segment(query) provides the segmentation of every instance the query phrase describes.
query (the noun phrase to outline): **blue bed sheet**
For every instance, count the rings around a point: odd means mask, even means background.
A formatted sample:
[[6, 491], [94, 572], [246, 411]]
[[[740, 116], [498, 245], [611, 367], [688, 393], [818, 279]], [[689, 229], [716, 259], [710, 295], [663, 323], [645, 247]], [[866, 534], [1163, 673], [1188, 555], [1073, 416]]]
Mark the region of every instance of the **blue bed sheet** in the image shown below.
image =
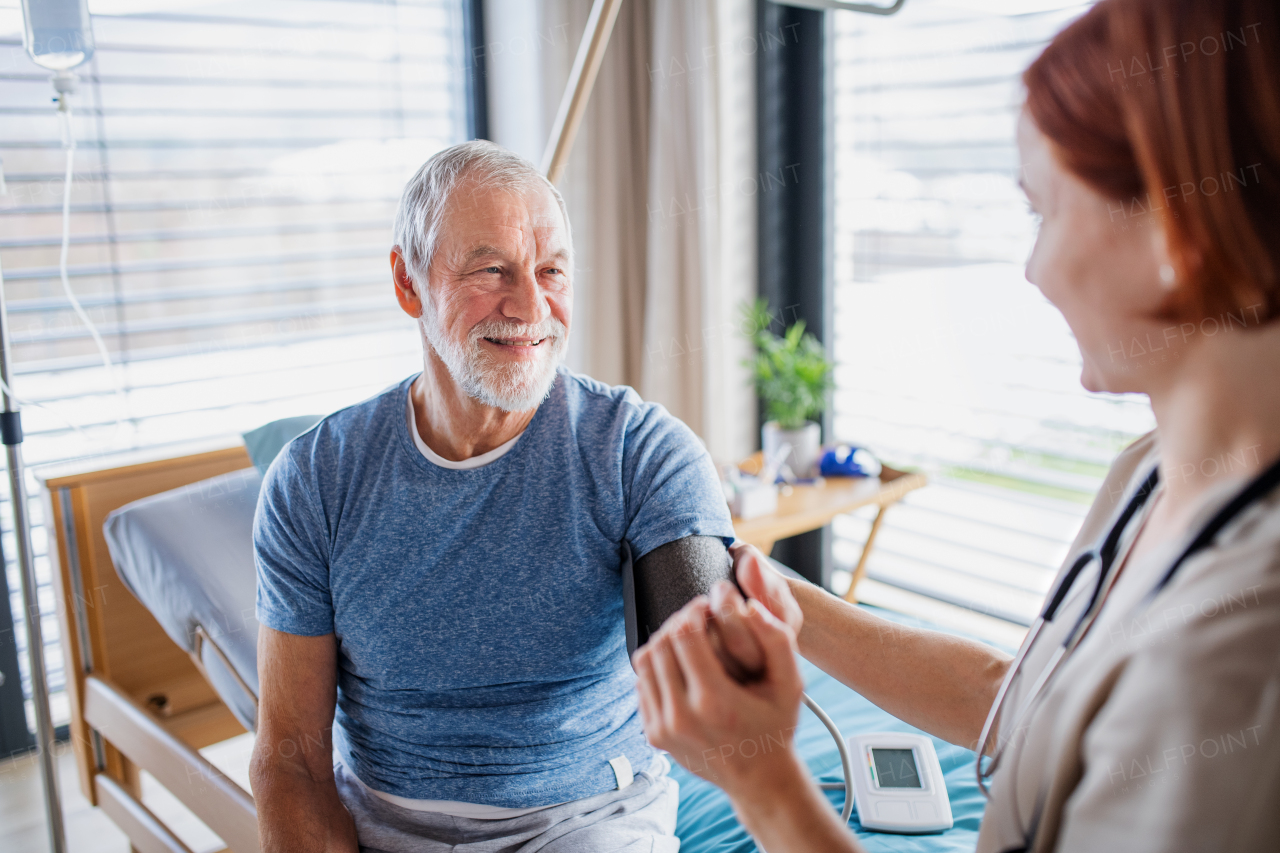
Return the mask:
[[[849, 823], [866, 850], [902, 853], [948, 853], [973, 851], [986, 801], [977, 786], [974, 771], [974, 753], [934, 738], [934, 743], [946, 782], [954, 819], [954, 828], [941, 834], [902, 835], [871, 832], [860, 827], [856, 806]], [[676, 833], [682, 841], [681, 853], [748, 853], [759, 849], [738, 821], [724, 792], [673, 762], [672, 776], [680, 783], [680, 802]], [[866, 732], [891, 731], [918, 732], [802, 659], [801, 666], [807, 692], [832, 718], [845, 736]], [[844, 781], [835, 741], [819, 720], [803, 707], [796, 737], [797, 748], [816, 778], [823, 782]], [[844, 791], [824, 791], [837, 812], [843, 805]], [[918, 621], [877, 610], [894, 621], [923, 625]]]

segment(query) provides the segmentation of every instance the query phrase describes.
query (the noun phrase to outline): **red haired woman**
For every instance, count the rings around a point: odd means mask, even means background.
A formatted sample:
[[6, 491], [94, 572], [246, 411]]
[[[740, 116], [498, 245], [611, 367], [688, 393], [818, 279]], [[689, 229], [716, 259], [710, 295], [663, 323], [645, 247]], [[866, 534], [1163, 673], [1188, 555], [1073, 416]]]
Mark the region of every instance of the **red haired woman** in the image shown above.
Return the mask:
[[[1089, 390], [1148, 394], [1158, 427], [1119, 455], [1037, 620], [1015, 659], [980, 644], [884, 623], [810, 585], [781, 578], [750, 548], [734, 550], [739, 582], [753, 600], [745, 604], [728, 584], [691, 603], [635, 654], [641, 711], [650, 739], [677, 757], [795, 727], [802, 687], [794, 656], [797, 651], [887, 711], [936, 736], [979, 751], [991, 795], [978, 841], [978, 851], [1280, 851], [1280, 12], [1274, 0], [1105, 0], [1057, 36], [1025, 74], [1027, 95], [1018, 130], [1024, 190], [1043, 222], [1025, 274], [1066, 317], [1083, 356], [1082, 384]], [[744, 824], [770, 853], [859, 849], [792, 750], [691, 768], [725, 788]], [[738, 660], [764, 673], [745, 686], [729, 678], [715, 656], [719, 636]]]

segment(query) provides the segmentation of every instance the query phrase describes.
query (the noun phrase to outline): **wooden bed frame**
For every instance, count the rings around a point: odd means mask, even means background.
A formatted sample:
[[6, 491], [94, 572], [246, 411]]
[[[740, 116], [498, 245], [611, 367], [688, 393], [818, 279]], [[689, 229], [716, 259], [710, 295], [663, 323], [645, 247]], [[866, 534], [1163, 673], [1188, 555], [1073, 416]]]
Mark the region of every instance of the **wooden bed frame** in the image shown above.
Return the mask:
[[138, 499], [252, 465], [241, 444], [164, 459], [115, 458], [112, 467], [86, 467], [43, 476], [46, 528], [55, 534], [50, 554], [71, 713], [71, 738], [82, 792], [129, 836], [133, 850], [145, 853], [191, 853], [172, 831], [141, 803], [140, 770], [147, 771], [223, 840], [227, 853], [259, 853], [257, 822], [252, 796], [196, 752], [245, 731], [203, 676], [200, 662], [177, 645], [117, 576], [103, 533], [103, 521], [112, 510]]

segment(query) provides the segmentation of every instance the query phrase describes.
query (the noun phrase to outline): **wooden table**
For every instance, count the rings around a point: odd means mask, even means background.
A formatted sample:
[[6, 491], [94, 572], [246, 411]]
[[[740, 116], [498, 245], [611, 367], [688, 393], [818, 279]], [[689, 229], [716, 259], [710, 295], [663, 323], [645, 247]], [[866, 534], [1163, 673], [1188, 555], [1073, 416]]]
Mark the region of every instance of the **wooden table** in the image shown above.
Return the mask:
[[[778, 540], [825, 527], [837, 515], [848, 513], [865, 506], [875, 505], [879, 506], [858, 561], [845, 600], [855, 602], [855, 589], [865, 573], [868, 558], [888, 507], [902, 499], [906, 494], [927, 484], [927, 478], [924, 474], [907, 472], [884, 466], [878, 478], [852, 477], [828, 477], [819, 484], [782, 487], [776, 513], [745, 520], [734, 518], [735, 532], [739, 540], [755, 545], [768, 555]], [[759, 468], [759, 453], [742, 464], [743, 470], [752, 473]]]

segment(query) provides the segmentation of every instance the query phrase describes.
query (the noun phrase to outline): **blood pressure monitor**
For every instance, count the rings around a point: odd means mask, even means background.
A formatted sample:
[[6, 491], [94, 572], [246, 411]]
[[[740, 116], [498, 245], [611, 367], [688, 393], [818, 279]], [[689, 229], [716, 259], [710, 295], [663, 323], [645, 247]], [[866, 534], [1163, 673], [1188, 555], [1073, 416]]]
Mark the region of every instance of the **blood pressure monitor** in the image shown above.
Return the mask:
[[953, 817], [940, 765], [932, 741], [924, 735], [900, 733], [861, 734], [848, 738], [854, 766], [855, 798], [860, 824], [868, 830], [898, 833], [923, 833], [943, 831], [953, 827]]

